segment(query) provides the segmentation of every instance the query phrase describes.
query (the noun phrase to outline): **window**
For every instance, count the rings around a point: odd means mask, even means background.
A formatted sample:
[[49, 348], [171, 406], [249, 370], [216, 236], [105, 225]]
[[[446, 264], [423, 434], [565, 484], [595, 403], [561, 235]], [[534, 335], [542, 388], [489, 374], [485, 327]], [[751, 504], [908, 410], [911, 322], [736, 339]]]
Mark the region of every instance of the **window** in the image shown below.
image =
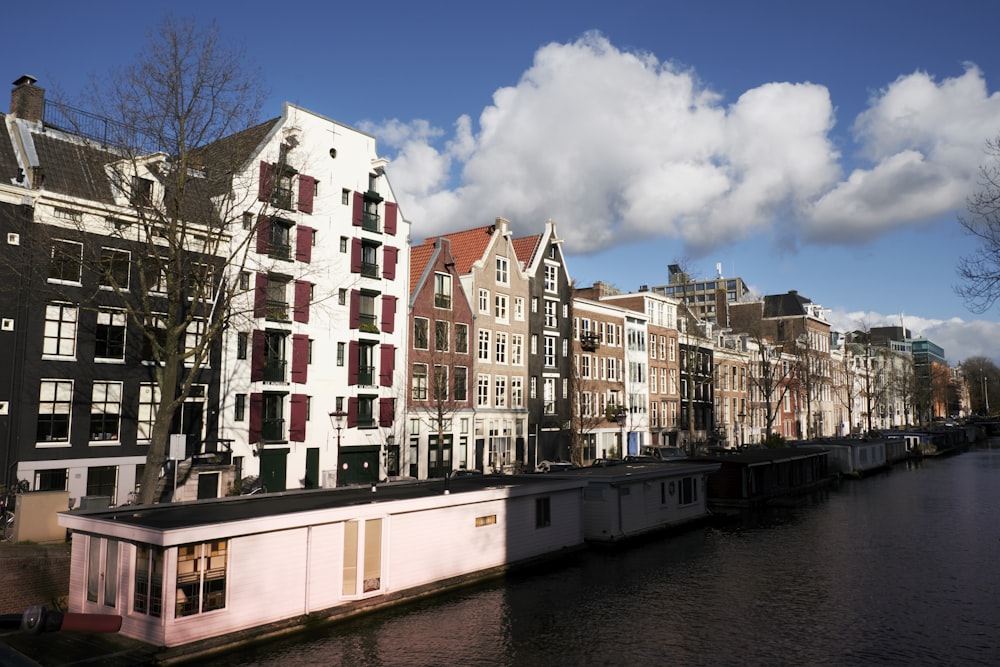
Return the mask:
[[90, 437], [90, 441], [118, 441], [119, 435], [122, 388], [122, 383], [116, 382], [94, 381], [92, 391]]
[[86, 589], [87, 601], [95, 603], [103, 602], [104, 606], [115, 607], [117, 602], [118, 562], [119, 541], [91, 536], [89, 542], [87, 561], [87, 580]]
[[420, 349], [425, 350], [429, 349], [429, 319], [416, 317], [414, 319], [413, 345], [415, 349]]
[[372, 386], [376, 383], [377, 377], [375, 373], [375, 351], [376, 343], [370, 341], [362, 340], [357, 347], [358, 353], [358, 369], [357, 384], [364, 386]]
[[524, 321], [524, 297], [514, 297], [514, 319], [518, 321]]
[[276, 259], [289, 260], [293, 257], [291, 245], [291, 230], [294, 224], [290, 221], [279, 218], [271, 218], [269, 227], [268, 250], [268, 256]]
[[340, 253], [347, 253], [349, 246], [349, 241], [348, 237], [342, 236], [340, 238]]
[[36, 431], [36, 441], [41, 442], [68, 442], [73, 388], [73, 380], [43, 380], [40, 385], [38, 415]]
[[544, 378], [543, 393], [543, 403], [544, 401], [543, 409], [545, 414], [555, 414], [556, 410], [556, 378]]
[[125, 311], [101, 308], [97, 314], [97, 320], [95, 332], [95, 357], [101, 359], [124, 360], [125, 356], [125, 342], [127, 317]]
[[166, 264], [164, 259], [160, 257], [148, 257], [143, 264], [143, 271], [146, 289], [151, 293], [165, 294], [167, 290], [167, 283]]
[[34, 484], [33, 489], [37, 491], [50, 491], [67, 490], [68, 470], [65, 468], [56, 469], [36, 470], [34, 477]]
[[287, 277], [269, 274], [266, 285], [266, 319], [277, 321], [289, 321], [289, 306], [287, 296], [287, 288], [290, 281]]
[[490, 382], [490, 376], [485, 374], [479, 374], [477, 377], [477, 406], [482, 407], [489, 407]]
[[158, 385], [151, 383], [142, 383], [139, 387], [139, 400], [137, 418], [137, 440], [144, 441], [150, 441], [160, 396]]
[[552, 265], [546, 264], [544, 268], [544, 290], [547, 292], [558, 292], [558, 267]]
[[344, 306], [347, 302], [347, 288], [340, 288], [338, 291], [338, 304]]
[[83, 247], [82, 243], [65, 240], [54, 240], [51, 252], [51, 259], [48, 278], [52, 281], [64, 282], [77, 284], [81, 283]]
[[250, 289], [250, 273], [246, 271], [241, 271], [239, 274], [239, 281], [238, 285], [240, 290], [246, 291]]
[[499, 408], [503, 408], [507, 407], [506, 400], [507, 402], [507, 376], [495, 376], [494, 387], [495, 407]]
[[246, 360], [248, 356], [249, 336], [249, 332], [237, 332], [237, 359], [242, 360]]
[[495, 362], [499, 364], [507, 364], [507, 333], [497, 331], [495, 337]]
[[251, 231], [253, 228], [253, 224], [254, 216], [253, 212], [247, 211], [242, 214], [242, 226], [243, 230], [247, 231]]
[[696, 478], [690, 477], [685, 477], [680, 480], [680, 487], [679, 504], [684, 505], [692, 504], [697, 502], [697, 482]]
[[511, 365], [519, 366], [523, 365], [523, 346], [523, 334], [511, 334], [510, 339], [510, 361]]
[[558, 328], [558, 306], [559, 302], [551, 299], [546, 299], [544, 303], [544, 307], [545, 327], [554, 328]]
[[101, 287], [114, 288], [125, 290], [129, 289], [130, 269], [130, 253], [127, 251], [109, 248], [102, 248], [99, 269], [99, 279]]
[[118, 468], [115, 466], [94, 466], [87, 469], [86, 491], [86, 495], [99, 496], [105, 496], [113, 500], [116, 498]]
[[467, 367], [459, 366], [455, 366], [453, 374], [453, 396], [455, 401], [462, 402], [468, 400], [468, 371]]
[[292, 185], [294, 173], [289, 169], [276, 165], [274, 172], [274, 181], [271, 196], [271, 203], [275, 206], [287, 210], [292, 210]]
[[374, 242], [366, 240], [362, 240], [361, 247], [361, 275], [365, 277], [374, 278], [379, 278], [378, 253], [378, 244]]
[[510, 378], [511, 408], [523, 408], [523, 378], [518, 376]]
[[556, 366], [556, 353], [557, 341], [556, 337], [550, 336], [544, 336], [544, 365], [551, 368]]
[[359, 395], [358, 400], [358, 405], [357, 424], [359, 428], [375, 428], [377, 425], [374, 408], [377, 397], [370, 395]]
[[509, 262], [507, 258], [503, 257], [496, 257], [496, 283], [499, 285], [509, 285]]
[[[207, 324], [206, 320], [202, 318], [193, 318], [188, 324], [185, 330], [185, 351], [190, 352], [198, 348], [202, 341], [204, 336]], [[187, 360], [185, 363], [191, 364], [191, 360]]]
[[491, 352], [490, 345], [491, 331], [487, 329], [480, 329], [478, 337], [478, 360], [489, 362], [491, 359]]
[[53, 302], [46, 305], [45, 313], [45, 322], [43, 334], [43, 355], [74, 357], [76, 352], [76, 339], [78, 316], [78, 307], [73, 304]]
[[288, 331], [268, 330], [264, 332], [263, 359], [263, 381], [282, 383], [287, 382], [287, 357], [286, 352]]
[[202, 544], [184, 545], [178, 547], [177, 560], [177, 587], [175, 617], [181, 617], [225, 608], [228, 540], [220, 540]]
[[262, 424], [261, 436], [264, 441], [273, 442], [281, 442], [285, 440], [285, 424], [283, 408], [285, 393], [265, 392], [262, 397]]
[[481, 314], [489, 314], [489, 306], [490, 294], [489, 290], [483, 289], [478, 289], [478, 309]]
[[428, 365], [421, 363], [414, 363], [413, 367], [411, 389], [411, 400], [427, 400], [428, 374]]
[[345, 360], [345, 352], [346, 346], [344, 342], [337, 342], [337, 366], [340, 367], [344, 366]]
[[358, 304], [359, 308], [359, 330], [371, 333], [379, 333], [376, 311], [376, 300], [380, 293], [367, 290], [361, 290], [359, 294]]
[[238, 422], [246, 421], [246, 403], [247, 395], [241, 393], [235, 395], [234, 410], [234, 420]]
[[132, 176], [132, 187], [130, 195], [130, 205], [145, 207], [152, 205], [153, 183], [151, 179], [144, 178], [137, 176]]
[[433, 397], [435, 401], [447, 401], [449, 398], [450, 385], [449, 387], [448, 366], [436, 364], [434, 368], [434, 378]]
[[133, 611], [155, 617], [160, 617], [162, 613], [163, 561], [163, 548], [137, 542], [134, 575], [134, 586]]
[[535, 498], [536, 520], [536, 528], [541, 528], [551, 526], [551, 501], [550, 497]]
[[495, 314], [496, 320], [503, 322], [508, 322], [508, 296], [504, 294], [495, 294]]
[[342, 205], [350, 205], [350, 200], [351, 190], [347, 189], [342, 189]]
[[435, 350], [439, 352], [447, 352], [450, 348], [450, 329], [449, 322], [439, 320], [435, 322]]
[[435, 273], [434, 292], [434, 303], [435, 307], [445, 309], [451, 309], [452, 299], [452, 275], [440, 273]]
[[469, 350], [468, 332], [469, 328], [467, 324], [457, 323], [455, 325], [455, 353], [467, 354]]

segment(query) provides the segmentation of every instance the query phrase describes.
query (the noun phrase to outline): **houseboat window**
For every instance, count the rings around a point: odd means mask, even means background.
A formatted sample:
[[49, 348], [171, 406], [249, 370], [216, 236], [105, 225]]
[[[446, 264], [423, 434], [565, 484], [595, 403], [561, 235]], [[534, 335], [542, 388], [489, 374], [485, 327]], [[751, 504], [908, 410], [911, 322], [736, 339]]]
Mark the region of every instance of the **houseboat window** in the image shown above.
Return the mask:
[[378, 591], [381, 587], [381, 555], [382, 533], [382, 519], [370, 519], [365, 522], [364, 569], [363, 592]]
[[682, 505], [692, 504], [697, 502], [697, 486], [694, 477], [686, 477], [681, 479], [679, 502]]
[[476, 527], [482, 527], [496, 524], [496, 515], [487, 515], [487, 516], [476, 517], [475, 523]]
[[160, 617], [162, 612], [163, 558], [163, 549], [145, 544], [137, 544], [136, 551], [134, 590], [133, 610], [138, 613], [147, 614], [154, 617]]
[[358, 537], [358, 521], [349, 521], [344, 524], [343, 582], [342, 594], [346, 596], [352, 595], [356, 595], [357, 591]]
[[87, 601], [95, 603], [103, 603], [107, 607], [116, 607], [118, 567], [118, 541], [91, 536], [89, 542], [87, 568]]
[[536, 528], [547, 527], [551, 525], [551, 501], [550, 497], [535, 498], [536, 520]]
[[224, 608], [227, 564], [227, 540], [221, 540], [203, 544], [185, 545], [178, 547], [177, 575], [177, 592], [175, 616], [181, 617]]

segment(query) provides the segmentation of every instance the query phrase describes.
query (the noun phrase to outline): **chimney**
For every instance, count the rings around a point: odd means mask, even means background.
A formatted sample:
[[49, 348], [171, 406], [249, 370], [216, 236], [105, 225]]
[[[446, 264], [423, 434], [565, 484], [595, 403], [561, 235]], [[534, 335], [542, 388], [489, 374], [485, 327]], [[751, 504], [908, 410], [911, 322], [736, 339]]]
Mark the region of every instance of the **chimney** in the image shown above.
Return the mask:
[[44, 107], [44, 89], [34, 85], [37, 79], [29, 75], [23, 75], [13, 82], [14, 87], [11, 96], [10, 114], [27, 121], [41, 121]]

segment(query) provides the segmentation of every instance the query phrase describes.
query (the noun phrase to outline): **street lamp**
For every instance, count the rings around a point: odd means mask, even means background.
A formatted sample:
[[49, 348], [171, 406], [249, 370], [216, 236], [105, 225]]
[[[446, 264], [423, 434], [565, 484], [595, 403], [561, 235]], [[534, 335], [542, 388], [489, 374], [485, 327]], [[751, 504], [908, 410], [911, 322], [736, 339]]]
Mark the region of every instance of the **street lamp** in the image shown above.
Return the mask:
[[343, 428], [343, 420], [348, 414], [342, 410], [338, 409], [329, 413], [331, 424], [336, 430], [337, 434], [337, 439], [338, 455], [339, 457], [339, 450], [341, 443], [341, 432]]

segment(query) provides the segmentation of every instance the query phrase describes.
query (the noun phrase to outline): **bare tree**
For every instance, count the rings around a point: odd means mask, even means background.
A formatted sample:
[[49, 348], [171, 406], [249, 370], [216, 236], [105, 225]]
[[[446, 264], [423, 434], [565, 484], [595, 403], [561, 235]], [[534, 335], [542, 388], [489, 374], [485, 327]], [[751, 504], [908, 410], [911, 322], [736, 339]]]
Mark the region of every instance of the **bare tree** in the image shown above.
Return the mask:
[[166, 19], [149, 33], [147, 45], [133, 63], [94, 83], [89, 96], [92, 106], [113, 120], [111, 141], [120, 158], [106, 166], [114, 190], [115, 206], [109, 208], [108, 234], [130, 244], [140, 289], [127, 290], [116, 278], [113, 264], [108, 263], [104, 271], [131, 323], [141, 331], [151, 359], [156, 392], [149, 449], [140, 488], [139, 502], [153, 502], [156, 484], [165, 461], [173, 421], [220, 342], [234, 298], [248, 289], [236, 279], [246, 261], [251, 237], [245, 230], [248, 202], [234, 200], [234, 181], [246, 158], [241, 133], [255, 123], [263, 98], [259, 74], [248, 66], [242, 52], [224, 44], [216, 24], [200, 29], [192, 20]]
[[971, 254], [960, 259], [958, 266], [958, 272], [962, 282], [955, 289], [974, 312], [986, 312], [1000, 297], [1000, 135], [987, 141], [985, 152], [988, 160], [980, 167], [979, 189], [967, 200], [967, 215], [957, 217], [958, 221], [968, 234], [977, 241], [978, 247]]
[[965, 360], [961, 365], [966, 385], [968, 385], [972, 410], [977, 414], [989, 416], [992, 409], [990, 405], [991, 395], [995, 404], [1000, 404], [1000, 393], [996, 389], [1000, 382], [1000, 370], [992, 360], [983, 356], [974, 356]]
[[[574, 394], [574, 403], [570, 419], [571, 441], [570, 459], [574, 466], [580, 467], [585, 464], [584, 452], [586, 441], [594, 436], [596, 430], [606, 423], [606, 415], [598, 409], [596, 397], [606, 383], [601, 383], [590, 376], [584, 377], [579, 364], [584, 363], [582, 354], [572, 368], [572, 383]], [[585, 337], [592, 335], [596, 342], [596, 334], [584, 333]], [[588, 356], [586, 363], [591, 362]]]

